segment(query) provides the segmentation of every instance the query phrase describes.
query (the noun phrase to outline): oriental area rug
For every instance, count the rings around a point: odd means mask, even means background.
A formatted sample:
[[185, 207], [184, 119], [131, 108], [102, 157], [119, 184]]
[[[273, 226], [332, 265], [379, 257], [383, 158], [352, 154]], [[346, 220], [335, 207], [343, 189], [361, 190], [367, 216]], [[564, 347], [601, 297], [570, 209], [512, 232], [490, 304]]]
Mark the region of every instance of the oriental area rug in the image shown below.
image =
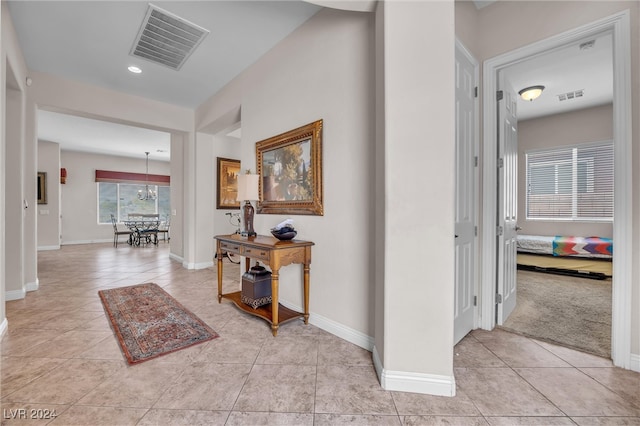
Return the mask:
[[218, 334], [198, 317], [191, 312], [155, 283], [147, 283], [136, 285], [98, 291], [105, 310], [121, 348], [129, 364], [135, 364], [217, 338]]

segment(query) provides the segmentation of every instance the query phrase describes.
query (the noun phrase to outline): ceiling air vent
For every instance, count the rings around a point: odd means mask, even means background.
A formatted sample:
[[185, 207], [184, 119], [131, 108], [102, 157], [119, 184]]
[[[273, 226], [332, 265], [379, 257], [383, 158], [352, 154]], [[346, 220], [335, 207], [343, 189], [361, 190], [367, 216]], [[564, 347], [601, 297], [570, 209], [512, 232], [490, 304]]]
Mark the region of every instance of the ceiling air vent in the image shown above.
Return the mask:
[[583, 89], [579, 90], [578, 90], [561, 94], [557, 95], [559, 100], [560, 101], [564, 101], [578, 98], [583, 97], [584, 93]]
[[130, 54], [171, 68], [175, 70], [179, 70], [195, 49], [205, 38], [209, 31], [190, 22], [153, 5], [150, 4], [147, 12], [132, 48]]

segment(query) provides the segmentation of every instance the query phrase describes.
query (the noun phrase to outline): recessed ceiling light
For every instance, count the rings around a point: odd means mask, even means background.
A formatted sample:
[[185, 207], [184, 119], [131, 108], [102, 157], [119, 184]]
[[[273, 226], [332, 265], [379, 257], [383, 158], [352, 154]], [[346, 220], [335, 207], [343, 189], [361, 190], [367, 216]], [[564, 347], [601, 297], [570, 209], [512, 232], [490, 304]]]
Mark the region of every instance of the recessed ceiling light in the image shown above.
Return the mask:
[[133, 66], [129, 66], [128, 69], [131, 72], [137, 74], [141, 73], [142, 71], [139, 67], [135, 66], [131, 65]]

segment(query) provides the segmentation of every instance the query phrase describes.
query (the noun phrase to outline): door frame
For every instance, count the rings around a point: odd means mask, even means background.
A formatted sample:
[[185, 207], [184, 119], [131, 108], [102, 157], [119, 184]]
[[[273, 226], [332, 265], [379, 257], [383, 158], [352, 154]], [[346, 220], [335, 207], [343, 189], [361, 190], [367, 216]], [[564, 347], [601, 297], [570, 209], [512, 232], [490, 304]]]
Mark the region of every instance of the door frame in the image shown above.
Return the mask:
[[616, 14], [522, 47], [487, 60], [483, 65], [483, 119], [482, 186], [483, 190], [482, 223], [482, 246], [480, 324], [483, 329], [490, 330], [495, 327], [495, 289], [497, 262], [496, 248], [497, 186], [497, 159], [496, 150], [497, 130], [496, 99], [493, 95], [497, 89], [496, 74], [498, 70], [581, 39], [610, 31], [613, 38], [613, 68], [614, 80], [613, 95], [614, 183], [614, 211], [613, 238], [616, 244], [616, 253], [613, 259], [612, 302], [612, 334], [611, 355], [614, 365], [628, 369], [631, 365], [632, 239], [628, 230], [632, 228], [632, 164], [631, 149], [632, 145], [630, 20], [629, 9]]

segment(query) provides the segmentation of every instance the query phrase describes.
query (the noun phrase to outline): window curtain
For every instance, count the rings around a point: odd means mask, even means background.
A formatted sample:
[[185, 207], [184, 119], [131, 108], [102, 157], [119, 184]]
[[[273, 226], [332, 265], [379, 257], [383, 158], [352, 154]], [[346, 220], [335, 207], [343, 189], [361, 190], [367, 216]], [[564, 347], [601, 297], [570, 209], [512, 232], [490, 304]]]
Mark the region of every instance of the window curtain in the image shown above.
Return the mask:
[[170, 186], [170, 176], [164, 175], [159, 175], [151, 174], [147, 175], [143, 173], [135, 173], [99, 170], [95, 170], [95, 181], [98, 182], [124, 183], [137, 184], [144, 184], [164, 186]]

